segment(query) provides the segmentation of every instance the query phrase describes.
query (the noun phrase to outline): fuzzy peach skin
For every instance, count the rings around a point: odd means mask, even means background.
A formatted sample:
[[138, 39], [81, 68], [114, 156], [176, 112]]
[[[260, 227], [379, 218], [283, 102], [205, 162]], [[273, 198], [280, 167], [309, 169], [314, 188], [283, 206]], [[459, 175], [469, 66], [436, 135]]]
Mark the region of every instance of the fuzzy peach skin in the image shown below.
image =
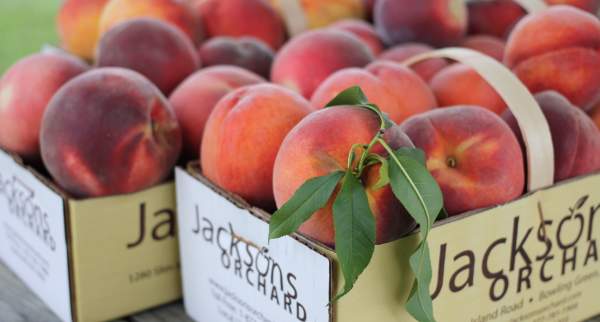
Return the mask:
[[551, 5], [570, 5], [594, 14], [598, 13], [600, 9], [600, 0], [545, 0], [545, 2]]
[[76, 77], [59, 90], [49, 104], [43, 118], [40, 138], [43, 161], [55, 181], [68, 192], [77, 197], [94, 197], [135, 192], [152, 186], [166, 179], [170, 174], [178, 158], [181, 147], [181, 132], [175, 116], [168, 102], [156, 87], [140, 74], [121, 68], [99, 68]]
[[201, 42], [204, 38], [204, 33], [200, 17], [196, 14], [187, 0], [110, 0], [103, 12], [100, 21], [100, 34], [102, 35], [115, 25], [130, 19], [145, 17], [158, 19], [169, 23], [175, 26], [188, 35], [192, 42], [196, 44]]
[[[600, 132], [588, 115], [581, 110], [573, 106], [565, 97], [554, 91], [544, 91], [535, 96], [549, 125], [552, 137], [555, 155], [555, 181], [561, 181], [570, 178], [595, 172], [600, 170]], [[521, 141], [524, 149], [524, 144], [521, 138], [521, 132], [515, 119], [511, 112], [507, 110], [502, 116]]]
[[169, 24], [153, 18], [137, 18], [120, 23], [103, 35], [99, 42], [96, 58], [96, 65], [100, 67], [122, 67], [134, 70], [145, 76], [155, 84], [161, 91], [167, 95], [182, 81], [196, 70], [200, 65], [193, 43], [180, 30]]
[[468, 2], [468, 9], [469, 25], [468, 29], [469, 33], [474, 35], [483, 34], [494, 36], [504, 39], [508, 36], [510, 31], [520, 19], [521, 19], [528, 13], [518, 4], [511, 0], [482, 0], [478, 1], [472, 1]]
[[472, 49], [480, 52], [494, 58], [502, 63], [503, 57], [504, 59], [505, 44], [504, 40], [493, 36], [483, 35], [476, 35], [474, 36], [470, 36], [464, 39], [460, 45], [462, 47]]
[[483, 108], [474, 106], [457, 106], [432, 111], [412, 117], [399, 126], [412, 140], [416, 147], [423, 149], [427, 156], [427, 167], [440, 186], [444, 197], [444, 206], [450, 215], [456, 215], [467, 211], [496, 205], [508, 202], [520, 196], [524, 190], [525, 179], [523, 157], [517, 138], [499, 116]]
[[335, 72], [344, 68], [353, 67], [363, 67], [370, 63], [374, 58], [368, 46], [349, 33], [330, 29], [322, 29], [306, 32], [294, 38], [283, 47], [276, 56], [272, 66], [271, 77], [272, 82], [292, 89], [309, 99], [318, 86], [328, 77]]
[[591, 110], [589, 116], [590, 114], [590, 116], [596, 125], [599, 130], [600, 128], [600, 104], [597, 104], [596, 107]]
[[280, 86], [269, 84], [259, 84], [239, 88], [221, 99], [211, 114], [206, 124], [200, 154], [202, 170], [205, 176], [224, 189], [239, 195], [253, 205], [259, 206], [268, 211], [274, 210], [273, 183], [273, 167], [277, 153], [283, 140], [290, 130], [302, 119], [313, 111], [313, 107], [300, 95]]
[[169, 98], [171, 104], [181, 126], [183, 137], [184, 156], [186, 160], [197, 160], [199, 153], [205, 125], [210, 114], [221, 98], [239, 87], [267, 82], [262, 78], [251, 72], [236, 66], [215, 66], [202, 69], [189, 77], [173, 92]]
[[514, 29], [507, 42], [504, 61], [533, 93], [549, 90], [555, 90], [567, 97], [574, 104], [588, 111], [600, 98], [600, 20], [593, 15], [570, 6], [559, 5], [551, 7], [538, 13], [529, 15], [521, 20]]
[[[365, 8], [362, 0], [298, 0], [304, 12], [303, 12], [309, 29], [314, 29], [327, 26], [337, 21], [350, 18], [362, 19], [365, 15]], [[281, 10], [281, 0], [270, 0], [271, 4], [279, 11]]]
[[[426, 53], [434, 50], [433, 47], [424, 44], [416, 43], [405, 43], [407, 44], [398, 45], [385, 51], [378, 56], [378, 60], [391, 61], [399, 63], [402, 63], [410, 58], [420, 54]], [[433, 58], [413, 65], [410, 67], [426, 81], [428, 81], [438, 72], [450, 64], [444, 59], [440, 58]]]
[[82, 61], [70, 55], [57, 52], [35, 54], [25, 57], [13, 65], [0, 79], [0, 148], [18, 154], [27, 160], [38, 161], [40, 157], [39, 136], [42, 117], [48, 103], [54, 94], [68, 81], [74, 77], [88, 70], [88, 66]]
[[63, 48], [68, 51], [87, 60], [92, 60], [96, 43], [99, 37], [99, 25], [100, 17], [108, 0], [66, 0], [62, 4], [57, 17], [57, 22], [58, 32], [61, 42]]
[[384, 46], [377, 33], [372, 25], [362, 20], [356, 19], [346, 19], [335, 23], [331, 25], [331, 29], [332, 28], [349, 32], [353, 34], [363, 41], [371, 50], [373, 54], [377, 56], [384, 50]]
[[[379, 120], [373, 112], [357, 107], [339, 106], [321, 110], [310, 115], [300, 122], [286, 137], [277, 156], [274, 169], [273, 182], [274, 193], [278, 208], [284, 205], [304, 182], [314, 177], [326, 175], [334, 171], [346, 171], [348, 154], [353, 144], [368, 144], [379, 129]], [[389, 186], [378, 189], [373, 188], [379, 179], [379, 165], [367, 169], [363, 177], [370, 206], [376, 221], [376, 243], [381, 244], [395, 240], [412, 231], [417, 226], [396, 198]], [[336, 192], [326, 206], [318, 211], [300, 227], [299, 232], [330, 246], [335, 244], [335, 235], [333, 223], [332, 206]], [[392, 148], [414, 147], [408, 137], [395, 126], [387, 130], [383, 137]], [[385, 156], [385, 150], [379, 145], [374, 148], [373, 152]]]
[[360, 86], [370, 101], [375, 104], [395, 122], [400, 123], [410, 116], [430, 110], [437, 106], [435, 98], [428, 86], [416, 73], [404, 66], [390, 62], [373, 62], [364, 69], [354, 68], [345, 69], [337, 72], [324, 81], [312, 96], [311, 101], [315, 107], [321, 108], [325, 106], [340, 93], [352, 86]]
[[226, 37], [215, 37], [202, 44], [198, 50], [200, 60], [204, 66], [225, 65], [232, 65], [241, 67], [258, 74], [266, 78], [270, 76], [271, 67], [275, 54], [271, 48], [263, 42], [253, 37], [242, 37], [238, 38]]
[[204, 25], [204, 29], [209, 37], [224, 36], [236, 37], [247, 36], [251, 36], [261, 40], [276, 50], [280, 48], [286, 40], [286, 31], [284, 22], [282, 18], [274, 8], [265, 0], [206, 0], [198, 3], [195, 10], [202, 18]]
[[466, 34], [467, 26], [467, 8], [464, 0], [422, 0], [418, 1], [408, 0], [379, 0], [375, 3], [374, 16], [375, 26], [381, 38], [389, 45], [395, 45], [407, 42], [420, 42], [435, 46], [445, 46], [457, 43]]
[[434, 76], [430, 82], [430, 86], [440, 106], [447, 107], [457, 105], [475, 105], [483, 107], [497, 114], [501, 114], [506, 109], [506, 105], [498, 93], [475, 70], [468, 66], [458, 63], [444, 69]]

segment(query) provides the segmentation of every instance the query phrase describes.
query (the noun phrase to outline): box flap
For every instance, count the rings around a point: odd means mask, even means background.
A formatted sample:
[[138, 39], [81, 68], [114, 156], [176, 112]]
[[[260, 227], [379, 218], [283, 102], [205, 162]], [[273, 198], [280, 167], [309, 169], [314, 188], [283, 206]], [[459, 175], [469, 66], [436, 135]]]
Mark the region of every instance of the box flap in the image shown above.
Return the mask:
[[69, 288], [69, 274], [65, 228], [64, 203], [62, 197], [42, 182], [38, 176], [22, 164], [19, 160], [0, 150], [0, 257], [33, 291], [37, 295], [47, 304], [52, 311], [64, 321], [72, 321]]
[[176, 169], [180, 245], [182, 256], [182, 269], [186, 312], [198, 321], [271, 321], [275, 322], [298, 321], [326, 322], [331, 320], [332, 314], [329, 308], [331, 289], [331, 259], [309, 247], [307, 241], [303, 242], [289, 236], [268, 242], [268, 225], [259, 214], [238, 200], [233, 203], [182, 169]]

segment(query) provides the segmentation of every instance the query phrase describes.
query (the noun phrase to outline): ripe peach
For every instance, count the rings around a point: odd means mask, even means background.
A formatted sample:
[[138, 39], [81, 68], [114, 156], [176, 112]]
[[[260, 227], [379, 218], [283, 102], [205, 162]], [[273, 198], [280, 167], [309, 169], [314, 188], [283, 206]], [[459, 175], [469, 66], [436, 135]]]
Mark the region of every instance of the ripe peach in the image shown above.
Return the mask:
[[511, 34], [507, 43], [504, 61], [527, 86], [534, 93], [546, 90], [556, 90], [565, 96], [574, 104], [584, 109], [590, 109], [600, 98], [600, 29], [600, 20], [591, 14], [570, 6], [554, 6], [535, 14], [530, 14], [519, 22]]
[[282, 46], [286, 39], [286, 32], [284, 23], [281, 17], [274, 8], [269, 5], [265, 0], [206, 0], [199, 2], [196, 6], [196, 10], [202, 18], [204, 25], [204, 29], [209, 37], [224, 36], [240, 37], [241, 36], [251, 36], [260, 39], [276, 50]]
[[[407, 43], [400, 45], [391, 48], [379, 55], [378, 59], [392, 61], [401, 63], [414, 56], [432, 51], [435, 49], [425, 44], [415, 43]], [[438, 72], [449, 65], [446, 60], [439, 58], [434, 58], [413, 65], [410, 67], [426, 81], [428, 81]]]
[[206, 124], [200, 152], [202, 170], [205, 176], [224, 189], [237, 194], [252, 204], [267, 210], [274, 210], [273, 183], [273, 166], [277, 152], [285, 136], [298, 122], [313, 110], [312, 106], [301, 96], [285, 88], [271, 84], [260, 84], [239, 88], [221, 99], [212, 112]]
[[[350, 18], [355, 18], [360, 19], [364, 17], [365, 11], [363, 0], [329, 0], [325, 1], [321, 0], [300, 0], [301, 7], [304, 9], [304, 15], [306, 19], [308, 28], [311, 29], [319, 28], [327, 26], [337, 21]], [[279, 11], [281, 7], [281, 0], [269, 0]]]
[[272, 63], [275, 54], [271, 48], [258, 39], [251, 37], [244, 37], [237, 39], [229, 37], [215, 37], [202, 44], [198, 51], [199, 56], [204, 66], [225, 65], [233, 65], [241, 67], [256, 73], [266, 78], [269, 78]]
[[410, 116], [430, 110], [437, 106], [435, 98], [428, 86], [417, 74], [408, 68], [398, 64], [380, 61], [370, 64], [365, 69], [351, 68], [338, 71], [325, 80], [313, 95], [311, 101], [315, 107], [324, 107], [335, 97], [346, 89], [353, 86], [360, 86], [371, 102], [377, 105], [383, 112], [387, 113], [392, 121], [400, 123]]
[[131, 69], [140, 73], [156, 84], [163, 93], [168, 94], [182, 81], [199, 67], [199, 63], [194, 46], [190, 40], [178, 29], [159, 20], [148, 18], [137, 18], [118, 24], [103, 35], [99, 43], [96, 58], [97, 65], [101, 67], [122, 67]]
[[352, 33], [364, 42], [371, 49], [373, 54], [377, 56], [384, 50], [384, 46], [377, 33], [372, 25], [364, 21], [356, 19], [347, 19], [335, 23], [331, 25], [331, 28], [334, 28]]
[[178, 158], [181, 146], [181, 133], [175, 116], [170, 106], [158, 89], [143, 76], [135, 72], [120, 68], [100, 68], [78, 76], [61, 88], [51, 100], [44, 115], [40, 134], [42, 158], [48, 170], [57, 183], [68, 192], [77, 197], [94, 197], [135, 192], [157, 184], [169, 176]]
[[461, 64], [455, 64], [444, 69], [434, 76], [430, 82], [430, 85], [440, 106], [446, 107], [457, 105], [476, 105], [487, 109], [497, 114], [501, 113], [506, 109], [506, 105], [503, 100], [495, 90], [475, 70], [468, 66]]
[[138, 18], [145, 17], [158, 19], [172, 24], [189, 36], [193, 43], [200, 43], [204, 37], [204, 33], [200, 19], [194, 12], [187, 1], [177, 0], [144, 0], [140, 1], [122, 0], [110, 0], [103, 12], [100, 21], [100, 33], [101, 35], [117, 24], [133, 18]]
[[[300, 122], [286, 137], [277, 156], [274, 169], [273, 185], [276, 202], [279, 207], [286, 203], [305, 181], [318, 176], [322, 176], [338, 170], [346, 170], [348, 154], [353, 144], [368, 144], [379, 129], [379, 120], [375, 114], [367, 110], [357, 107], [340, 106], [324, 109], [313, 113]], [[378, 189], [373, 188], [379, 178], [379, 166], [374, 166], [366, 170], [363, 177], [369, 199], [369, 203], [376, 220], [376, 242], [380, 244], [392, 241], [412, 231], [417, 226], [396, 198], [389, 186]], [[335, 192], [328, 204], [317, 212], [299, 228], [300, 232], [325, 244], [332, 246], [336, 242], [333, 224], [332, 205], [335, 198]], [[404, 133], [396, 125], [386, 131], [384, 137], [392, 148], [413, 147], [412, 143]], [[381, 146], [376, 146], [372, 152], [385, 156], [385, 152]]]
[[468, 29], [470, 34], [485, 34], [505, 39], [511, 30], [517, 22], [527, 14], [525, 10], [518, 4], [512, 0], [493, 0], [491, 1], [468, 1], [468, 8], [469, 25]]
[[520, 196], [524, 190], [525, 176], [523, 157], [517, 138], [499, 116], [483, 108], [474, 106], [456, 106], [451, 108], [438, 109], [412, 117], [400, 126], [412, 140], [416, 147], [423, 149], [427, 156], [427, 167], [440, 186], [444, 197], [444, 204], [449, 215], [455, 215], [471, 210], [496, 205], [510, 201]]
[[590, 111], [590, 115], [592, 119], [598, 128], [599, 130], [600, 128], [600, 104], [597, 104], [595, 108], [594, 108]]
[[[555, 155], [555, 180], [560, 181], [573, 177], [590, 173], [600, 170], [600, 132], [591, 119], [581, 110], [573, 106], [565, 97], [554, 91], [544, 91], [535, 96], [549, 125], [552, 136]], [[508, 110], [503, 117], [521, 141], [522, 146], [521, 132], [514, 117]]]
[[569, 5], [574, 6], [591, 13], [596, 14], [600, 9], [600, 0], [545, 0], [547, 4], [554, 5]]
[[198, 155], [206, 122], [210, 114], [220, 99], [232, 91], [240, 87], [265, 82], [265, 80], [251, 72], [235, 66], [213, 66], [198, 71], [189, 77], [175, 89], [169, 98], [169, 100], [178, 119], [183, 135], [183, 146], [186, 160], [198, 159]]
[[460, 46], [478, 51], [491, 57], [501, 62], [502, 62], [504, 56], [505, 46], [505, 42], [501, 39], [493, 36], [483, 35], [477, 35], [473, 36], [470, 36], [464, 39]]
[[89, 60], [93, 58], [94, 51], [99, 35], [99, 23], [102, 12], [108, 0], [65, 0], [59, 11], [57, 18], [58, 33], [61, 39], [62, 47], [68, 51], [85, 59]]
[[377, 30], [384, 42], [391, 45], [407, 42], [421, 42], [436, 46], [444, 46], [457, 43], [466, 33], [467, 25], [467, 8], [464, 0], [423, 0], [419, 1], [405, 0], [378, 0], [375, 5], [374, 14], [374, 21]]
[[22, 59], [15, 64], [4, 74], [0, 80], [0, 147], [20, 155], [28, 160], [39, 161], [39, 135], [42, 117], [48, 103], [61, 86], [74, 77], [86, 71], [88, 67], [85, 63], [69, 55], [55, 52], [34, 54]]
[[373, 59], [373, 55], [367, 46], [355, 37], [345, 32], [329, 29], [322, 29], [304, 33], [294, 38], [283, 47], [275, 58], [272, 68], [271, 79], [274, 83], [281, 84], [298, 92], [309, 99], [315, 90], [328, 76], [341, 69], [351, 67], [362, 67], [370, 63]]

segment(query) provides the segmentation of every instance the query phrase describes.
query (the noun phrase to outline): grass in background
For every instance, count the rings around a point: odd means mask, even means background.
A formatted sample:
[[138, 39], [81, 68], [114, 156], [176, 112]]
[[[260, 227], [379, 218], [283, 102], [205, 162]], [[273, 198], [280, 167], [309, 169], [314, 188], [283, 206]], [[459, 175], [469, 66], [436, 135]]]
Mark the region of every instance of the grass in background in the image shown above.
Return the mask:
[[61, 0], [0, 0], [0, 75], [19, 59], [31, 53], [37, 52], [45, 44], [58, 45], [58, 37], [56, 32], [55, 17]]

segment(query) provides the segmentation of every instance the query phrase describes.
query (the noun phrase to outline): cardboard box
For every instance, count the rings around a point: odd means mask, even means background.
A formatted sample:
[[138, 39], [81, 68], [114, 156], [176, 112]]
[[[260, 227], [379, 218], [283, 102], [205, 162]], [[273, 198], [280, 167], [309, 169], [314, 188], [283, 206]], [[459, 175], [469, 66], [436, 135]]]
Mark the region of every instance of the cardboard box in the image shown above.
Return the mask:
[[174, 183], [168, 183], [137, 193], [110, 197], [78, 200], [72, 199], [33, 169], [24, 165], [19, 159], [0, 150], [0, 258], [64, 321], [96, 322], [110, 320], [178, 299], [181, 295], [178, 251], [175, 222]]
[[[436, 223], [428, 238], [434, 277], [431, 287], [435, 315], [439, 321], [467, 321], [476, 322], [505, 321], [554, 322], [581, 321], [600, 314], [600, 265], [598, 246], [600, 235], [600, 173], [554, 184], [554, 157], [551, 133], [541, 109], [527, 89], [510, 71], [493, 59], [471, 50], [456, 48], [447, 48], [411, 58], [407, 65], [431, 58], [449, 58], [474, 68], [503, 98], [519, 122], [527, 151], [527, 194], [506, 204], [459, 215]], [[408, 260], [419, 241], [419, 235], [415, 234], [391, 243], [376, 246], [373, 259], [348, 295], [328, 306], [343, 282], [335, 253], [325, 246], [297, 235], [268, 242], [268, 213], [256, 208], [215, 186], [202, 176], [198, 166], [193, 164], [186, 170], [176, 169], [177, 198], [185, 305], [189, 315], [199, 322], [243, 321], [276, 322], [306, 321], [315, 322], [414, 321], [404, 307], [414, 281]]]
[[[176, 169], [176, 177], [185, 308], [196, 321], [261, 321], [361, 322], [376, 320], [380, 322], [414, 321], [403, 308], [413, 279], [407, 261], [418, 240], [416, 235], [377, 247], [372, 262], [361, 276], [352, 292], [329, 308], [328, 303], [342, 281], [334, 253], [324, 246], [297, 235], [268, 242], [268, 214], [213, 185], [201, 175], [197, 166], [191, 165], [188, 170]], [[600, 314], [600, 244], [600, 173], [565, 182], [527, 195], [508, 204], [455, 217], [437, 223], [431, 233], [430, 244], [434, 277], [431, 290], [434, 295], [434, 310], [438, 321], [541, 321], [548, 322], [581, 321]]]

